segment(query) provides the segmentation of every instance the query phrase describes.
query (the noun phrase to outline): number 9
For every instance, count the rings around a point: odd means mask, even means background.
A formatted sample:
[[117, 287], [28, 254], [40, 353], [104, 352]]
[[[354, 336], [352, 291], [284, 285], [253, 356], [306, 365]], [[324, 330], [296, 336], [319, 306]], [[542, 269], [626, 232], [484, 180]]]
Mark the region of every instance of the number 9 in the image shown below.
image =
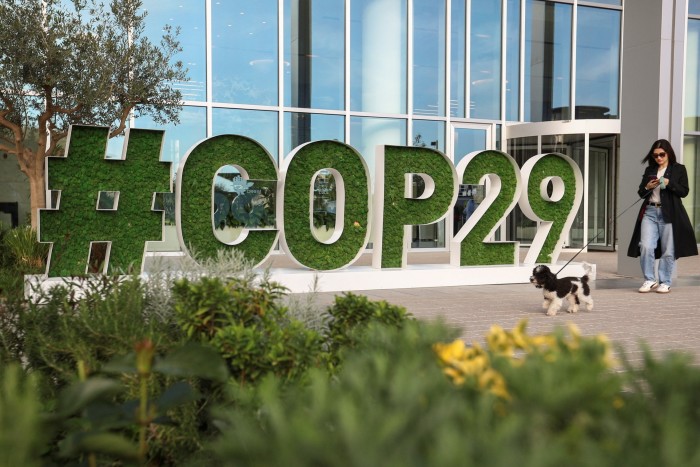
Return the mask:
[[523, 264], [546, 263], [552, 264], [556, 262], [564, 242], [562, 233], [569, 231], [581, 202], [583, 191], [583, 182], [580, 170], [571, 158], [563, 154], [552, 153], [535, 156], [526, 161], [521, 169], [524, 186], [519, 202], [522, 212], [532, 220], [538, 221], [539, 227]]

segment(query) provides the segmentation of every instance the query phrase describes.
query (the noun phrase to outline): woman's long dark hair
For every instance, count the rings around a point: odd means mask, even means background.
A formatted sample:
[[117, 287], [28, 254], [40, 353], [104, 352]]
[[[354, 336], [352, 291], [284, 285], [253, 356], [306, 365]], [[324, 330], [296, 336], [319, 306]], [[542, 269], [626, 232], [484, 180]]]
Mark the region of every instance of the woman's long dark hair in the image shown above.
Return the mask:
[[655, 149], [663, 149], [666, 153], [668, 158], [668, 162], [669, 166], [674, 164], [677, 162], [675, 152], [669, 141], [665, 139], [659, 139], [653, 143], [649, 151], [646, 156], [642, 160], [642, 164], [646, 163], [650, 166], [654, 166], [657, 165], [653, 154]]

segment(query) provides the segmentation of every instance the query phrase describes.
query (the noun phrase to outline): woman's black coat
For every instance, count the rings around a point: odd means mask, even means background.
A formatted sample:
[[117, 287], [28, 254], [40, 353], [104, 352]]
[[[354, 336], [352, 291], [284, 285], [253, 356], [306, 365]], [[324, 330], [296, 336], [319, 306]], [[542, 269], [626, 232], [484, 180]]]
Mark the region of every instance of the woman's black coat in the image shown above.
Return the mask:
[[[687, 196], [689, 192], [688, 178], [686, 169], [684, 165], [677, 163], [668, 165], [663, 176], [669, 180], [665, 189], [660, 190], [662, 212], [665, 222], [673, 224], [673, 237], [675, 258], [698, 255], [695, 233], [681, 199]], [[639, 196], [645, 198], [640, 209], [635, 225], [634, 230], [627, 254], [632, 257], [640, 257], [640, 252], [641, 222], [651, 193], [645, 187], [649, 180], [649, 175], [657, 175], [658, 167], [653, 163], [651, 166], [647, 166], [638, 189]], [[660, 242], [658, 242], [654, 257], [659, 258], [661, 254]]]

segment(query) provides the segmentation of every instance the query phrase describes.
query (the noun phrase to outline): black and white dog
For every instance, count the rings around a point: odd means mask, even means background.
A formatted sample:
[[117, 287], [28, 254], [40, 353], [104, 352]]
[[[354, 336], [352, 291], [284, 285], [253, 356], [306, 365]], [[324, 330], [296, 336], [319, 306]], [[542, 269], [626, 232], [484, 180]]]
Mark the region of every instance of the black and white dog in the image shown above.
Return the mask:
[[557, 278], [555, 274], [551, 272], [550, 268], [544, 265], [540, 265], [535, 267], [529, 281], [538, 288], [542, 288], [544, 299], [543, 306], [548, 316], [554, 316], [561, 307], [565, 297], [568, 302], [567, 312], [572, 313], [576, 313], [581, 302], [586, 303], [586, 310], [592, 310], [593, 306], [593, 300], [590, 292], [589, 279], [589, 275], [592, 270], [590, 264], [584, 262], [583, 265], [586, 271], [585, 275], [580, 278], [572, 277]]

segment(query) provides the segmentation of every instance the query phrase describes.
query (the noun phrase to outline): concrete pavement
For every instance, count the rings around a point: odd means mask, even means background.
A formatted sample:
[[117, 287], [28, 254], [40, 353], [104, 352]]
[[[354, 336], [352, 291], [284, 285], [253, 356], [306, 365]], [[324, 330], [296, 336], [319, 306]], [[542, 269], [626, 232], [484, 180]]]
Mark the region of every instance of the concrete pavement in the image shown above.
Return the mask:
[[[669, 294], [643, 293], [636, 291], [642, 282], [641, 274], [634, 278], [617, 275], [617, 252], [591, 252], [579, 254], [575, 260], [596, 264], [596, 280], [591, 282], [595, 304], [593, 311], [580, 310], [577, 314], [570, 314], [563, 310], [553, 317], [546, 316], [542, 307], [542, 291], [529, 284], [445, 287], [354, 291], [373, 300], [385, 300], [390, 303], [403, 306], [415, 317], [421, 319], [440, 319], [461, 330], [461, 336], [465, 341], [482, 343], [490, 327], [495, 324], [511, 330], [521, 319], [528, 319], [528, 331], [532, 334], [548, 332], [559, 326], [574, 322], [585, 336], [604, 334], [614, 343], [622, 346], [632, 362], [639, 362], [642, 358], [641, 342], [646, 342], [657, 356], [671, 350], [693, 353], [695, 363], [700, 363], [700, 257], [681, 258], [678, 263], [678, 275]], [[336, 293], [320, 293], [315, 296], [316, 303], [322, 306], [331, 303]], [[574, 255], [562, 253], [559, 261], [566, 261]]]

